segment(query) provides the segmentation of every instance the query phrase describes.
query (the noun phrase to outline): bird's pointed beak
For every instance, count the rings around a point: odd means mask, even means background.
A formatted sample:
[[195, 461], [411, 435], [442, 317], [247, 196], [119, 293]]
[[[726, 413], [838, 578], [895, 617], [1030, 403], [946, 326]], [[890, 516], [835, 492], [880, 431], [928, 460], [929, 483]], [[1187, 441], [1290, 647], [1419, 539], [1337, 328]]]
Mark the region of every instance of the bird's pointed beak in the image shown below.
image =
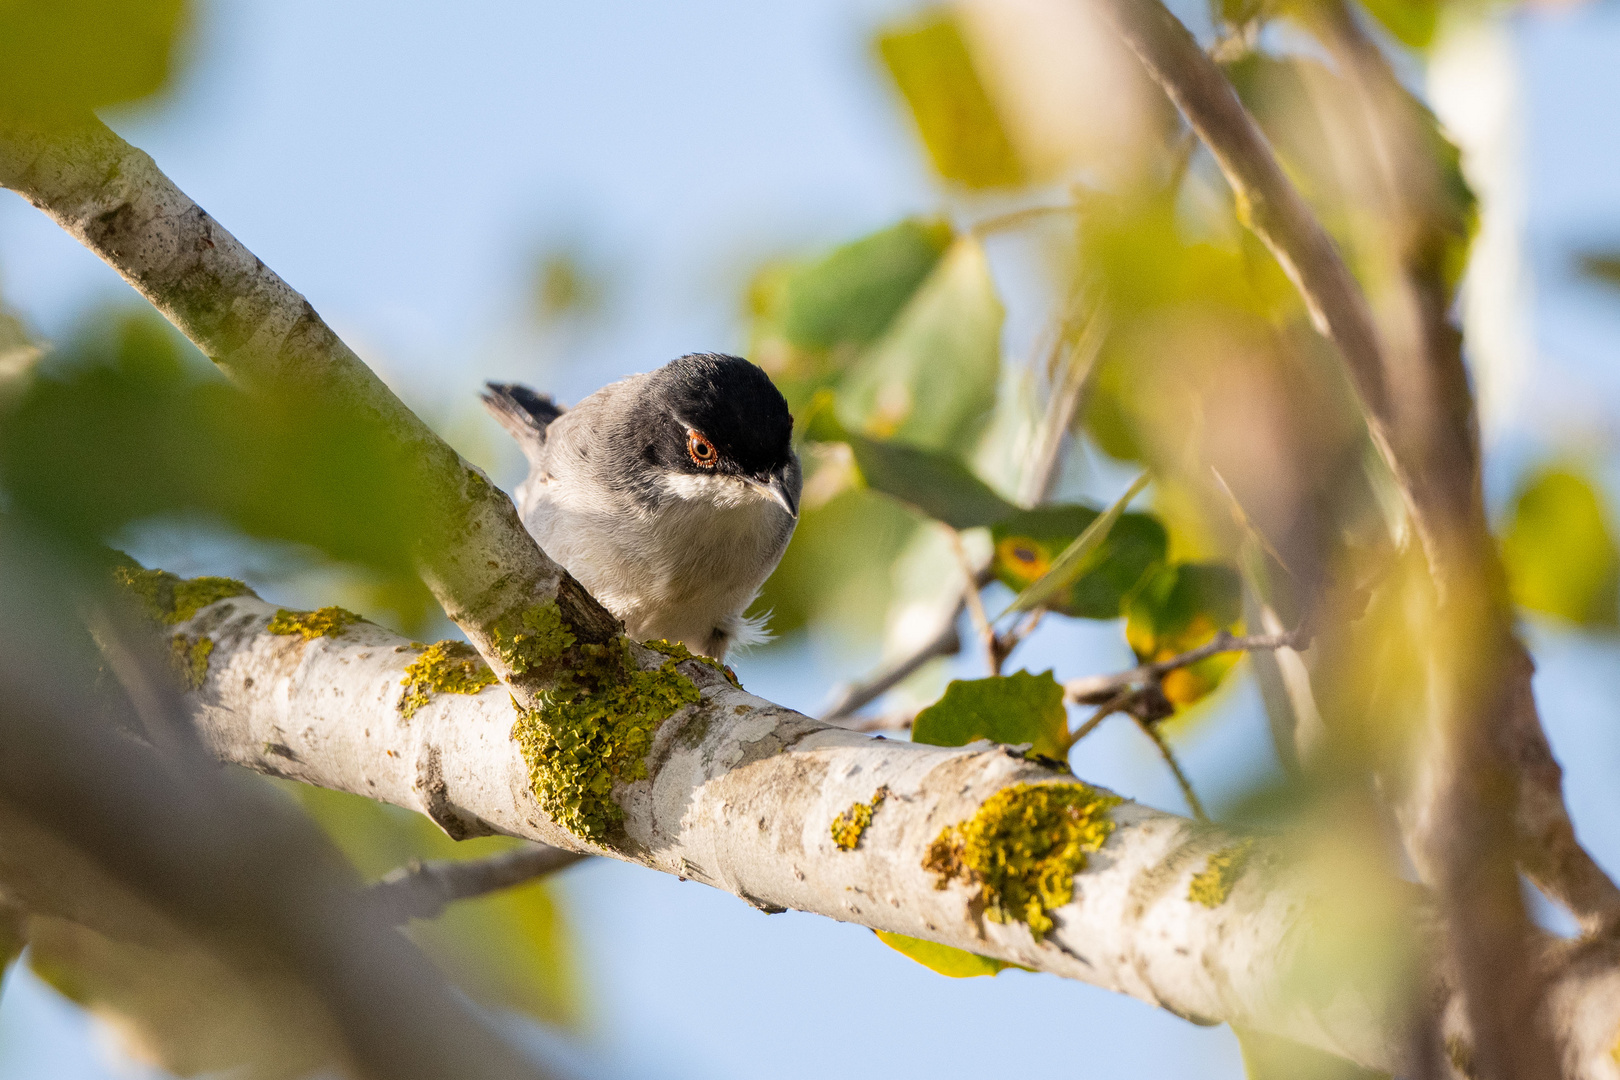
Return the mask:
[[749, 479], [749, 483], [764, 496], [779, 504], [792, 518], [797, 519], [798, 515], [797, 503], [781, 475], [774, 474], [764, 481]]

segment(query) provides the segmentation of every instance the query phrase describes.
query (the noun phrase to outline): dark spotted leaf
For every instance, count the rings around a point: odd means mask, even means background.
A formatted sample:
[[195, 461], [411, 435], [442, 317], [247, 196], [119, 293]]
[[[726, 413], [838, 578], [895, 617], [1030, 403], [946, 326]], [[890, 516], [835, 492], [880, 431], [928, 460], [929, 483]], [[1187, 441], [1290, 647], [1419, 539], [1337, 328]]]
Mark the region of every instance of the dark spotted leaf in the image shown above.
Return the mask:
[[915, 742], [944, 746], [961, 746], [983, 738], [1006, 745], [1030, 744], [1035, 754], [1061, 761], [1067, 757], [1067, 713], [1063, 703], [1063, 689], [1050, 671], [1037, 675], [1022, 670], [1008, 676], [995, 676], [981, 680], [952, 680], [941, 699], [919, 713], [913, 723], [912, 738]]
[[[1074, 617], [1109, 620], [1121, 616], [1125, 599], [1149, 570], [1164, 560], [1168, 543], [1164, 526], [1148, 513], [1123, 513], [1109, 532], [1101, 548], [1066, 589], [1057, 591], [1044, 602], [1050, 610]], [[1053, 561], [1096, 521], [1102, 511], [1079, 505], [1058, 505], [1018, 511], [995, 523], [992, 531], [995, 577], [1016, 593], [1024, 590], [1050, 570]]]
[[[1075, 540], [1062, 549], [1039, 576], [1019, 592], [1007, 612], [1027, 611], [1050, 605], [1054, 601], [1067, 596], [1074, 582], [1098, 565], [1104, 556], [1106, 543], [1129, 502], [1139, 494], [1149, 481], [1149, 475], [1144, 472], [1116, 502], [1091, 521]], [[1009, 548], [1009, 554], [1016, 556], [1020, 552]]]
[[[1204, 563], [1180, 563], [1158, 567], [1127, 601], [1126, 640], [1143, 663], [1166, 660], [1210, 642], [1220, 630], [1237, 631], [1241, 625], [1242, 586], [1238, 573], [1225, 565]], [[1221, 654], [1169, 673], [1162, 682], [1166, 697], [1176, 705], [1189, 705], [1213, 691], [1238, 658], [1237, 654]]]

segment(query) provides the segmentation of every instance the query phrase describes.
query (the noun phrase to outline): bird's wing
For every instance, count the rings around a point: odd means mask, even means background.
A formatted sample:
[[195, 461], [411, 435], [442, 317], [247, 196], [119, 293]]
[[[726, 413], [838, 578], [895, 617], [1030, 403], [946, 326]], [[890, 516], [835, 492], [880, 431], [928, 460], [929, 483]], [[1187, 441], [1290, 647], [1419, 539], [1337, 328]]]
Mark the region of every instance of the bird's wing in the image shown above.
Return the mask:
[[480, 396], [487, 409], [502, 426], [515, 438], [531, 465], [538, 467], [543, 464], [547, 427], [565, 413], [564, 409], [547, 396], [541, 395], [521, 384], [500, 384], [491, 382], [486, 384], [487, 391]]

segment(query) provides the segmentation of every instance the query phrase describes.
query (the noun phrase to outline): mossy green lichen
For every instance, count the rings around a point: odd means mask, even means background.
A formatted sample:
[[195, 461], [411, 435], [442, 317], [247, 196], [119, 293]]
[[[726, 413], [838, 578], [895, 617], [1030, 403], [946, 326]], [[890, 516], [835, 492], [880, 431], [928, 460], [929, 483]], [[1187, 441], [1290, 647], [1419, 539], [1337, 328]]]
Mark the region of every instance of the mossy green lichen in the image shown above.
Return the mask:
[[980, 904], [991, 922], [1025, 922], [1038, 942], [1054, 925], [1049, 913], [1072, 900], [1074, 876], [1085, 868], [1088, 854], [1101, 848], [1115, 828], [1109, 811], [1123, 800], [1079, 782], [1041, 784], [1017, 783], [1001, 790], [986, 801], [972, 818], [944, 829], [931, 846], [923, 867], [939, 875], [937, 887], [943, 889], [954, 879], [978, 887]]
[[270, 633], [280, 635], [300, 635], [306, 640], [327, 636], [340, 636], [350, 627], [365, 620], [357, 614], [337, 606], [327, 606], [311, 612], [299, 612], [279, 608], [266, 627]]
[[222, 577], [204, 576], [191, 579], [183, 579], [167, 571], [130, 566], [119, 566], [114, 569], [115, 580], [138, 597], [153, 618], [166, 625], [175, 625], [188, 620], [204, 607], [224, 599], [251, 594], [251, 590], [242, 581]]
[[632, 661], [630, 641], [622, 636], [607, 645], [583, 644], [574, 649], [555, 686], [540, 695], [540, 706], [532, 711], [520, 708], [512, 732], [530, 770], [531, 787], [543, 811], [556, 822], [580, 837], [599, 841], [623, 820], [623, 810], [612, 798], [614, 783], [639, 781], [647, 776], [646, 757], [657, 729], [672, 713], [702, 697], [694, 683], [678, 671], [673, 656], [653, 671], [640, 671]]
[[1254, 852], [1255, 839], [1247, 838], [1211, 854], [1202, 870], [1191, 878], [1187, 899], [1213, 909], [1226, 902], [1234, 884], [1242, 874]]
[[869, 803], [856, 802], [833, 819], [830, 830], [833, 841], [840, 850], [851, 851], [857, 847], [877, 808], [890, 793], [886, 785], [878, 788], [873, 794]]
[[206, 679], [210, 657], [214, 647], [213, 641], [205, 635], [193, 640], [182, 634], [175, 634], [171, 640], [172, 661], [185, 686], [190, 690], [200, 689]]
[[429, 647], [406, 668], [401, 684], [406, 688], [398, 706], [401, 712], [407, 719], [428, 702], [434, 693], [473, 695], [498, 681], [494, 673], [481, 659], [473, 648], [464, 642], [452, 640], [442, 640]]
[[678, 662], [694, 660], [719, 672], [734, 686], [740, 689], [741, 685], [734, 671], [727, 665], [710, 657], [694, 654], [681, 642], [672, 642], [666, 639], [657, 639], [643, 643], [648, 647], [662, 653]]
[[523, 675], [557, 661], [577, 640], [564, 624], [559, 606], [553, 599], [515, 614], [504, 617], [493, 624], [491, 631], [492, 643], [496, 652], [508, 666], [513, 675]]

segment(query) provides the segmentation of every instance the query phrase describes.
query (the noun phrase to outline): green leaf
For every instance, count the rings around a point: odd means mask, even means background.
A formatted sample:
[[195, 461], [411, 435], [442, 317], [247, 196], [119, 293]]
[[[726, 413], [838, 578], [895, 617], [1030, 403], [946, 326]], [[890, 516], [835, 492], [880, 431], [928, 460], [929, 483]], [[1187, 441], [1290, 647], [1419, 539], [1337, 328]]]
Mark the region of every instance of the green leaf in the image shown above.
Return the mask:
[[[1050, 610], [1073, 617], [1110, 620], [1122, 615], [1124, 602], [1150, 569], [1165, 560], [1169, 540], [1164, 527], [1152, 514], [1126, 512], [1118, 518], [1099, 552], [1066, 592], [1057, 592], [1046, 602]], [[1053, 560], [1102, 515], [1099, 510], [1077, 505], [1057, 505], [1017, 511], [993, 524], [994, 570], [998, 579], [1017, 594], [1049, 571]]]
[[798, 348], [829, 349], [842, 345], [864, 346], [877, 339], [925, 281], [953, 240], [951, 225], [943, 219], [909, 219], [835, 249], [824, 258], [792, 274], [784, 285], [782, 328], [789, 341]]
[[1063, 704], [1063, 688], [1049, 671], [1037, 676], [1024, 670], [1010, 675], [974, 680], [953, 680], [940, 700], [920, 712], [913, 723], [912, 741], [941, 746], [962, 746], [982, 738], [1006, 745], [1031, 744], [1035, 754], [1060, 761], [1067, 757], [1067, 713]]
[[1413, 49], [1427, 49], [1433, 41], [1439, 17], [1440, 0], [1363, 0], [1363, 7], [1398, 40]]
[[[545, 881], [538, 881], [483, 897], [452, 903], [437, 920], [411, 923], [409, 934], [463, 989], [480, 1001], [553, 1022], [575, 1023], [579, 1017], [578, 988], [569, 948], [566, 925]], [[480, 858], [512, 848], [515, 842], [503, 837], [485, 837], [453, 842], [426, 817], [359, 797], [298, 784], [285, 785], [369, 880], [414, 859]]]
[[179, 35], [190, 19], [186, 0], [13, 0], [0, 5], [0, 113], [48, 124], [74, 120], [94, 109], [146, 97], [162, 89], [174, 69]]
[[1007, 968], [1015, 965], [948, 946], [886, 931], [874, 930], [875, 935], [885, 944], [914, 961], [940, 974], [953, 978], [964, 978], [995, 975]]
[[[1221, 630], [1235, 631], [1241, 628], [1242, 585], [1239, 575], [1229, 566], [1206, 563], [1180, 563], [1158, 568], [1127, 601], [1126, 640], [1142, 662], [1163, 661], [1208, 643]], [[1240, 656], [1225, 652], [1167, 674], [1161, 684], [1167, 698], [1176, 705], [1186, 706], [1211, 693]]]
[[953, 453], [972, 443], [993, 411], [1000, 375], [1000, 348], [1003, 313], [981, 244], [966, 236], [953, 245], [881, 339], [853, 364], [837, 386], [838, 417], [846, 426], [867, 435]]
[[1609, 513], [1595, 484], [1573, 468], [1558, 465], [1535, 472], [1521, 484], [1501, 544], [1513, 599], [1523, 608], [1564, 619], [1583, 627], [1613, 629], [1620, 624], [1620, 559]]
[[1027, 172], [1007, 134], [1004, 124], [976, 69], [955, 13], [946, 6], [925, 11], [920, 17], [879, 33], [877, 50], [910, 108], [936, 171], [943, 177], [976, 188], [1016, 185], [1025, 181]]
[[1113, 527], [1123, 514], [1128, 503], [1144, 489], [1150, 480], [1149, 474], [1143, 473], [1119, 499], [1100, 515], [1067, 547], [1063, 550], [1044, 573], [1016, 596], [1004, 614], [1031, 610], [1042, 606], [1067, 593], [1071, 585], [1100, 561], [1100, 555]]
[[1343, 1058], [1276, 1036], [1234, 1026], [1233, 1031], [1239, 1042], [1248, 1080], [1382, 1080], [1388, 1080], [1387, 1075], [1363, 1068]]
[[1620, 254], [1609, 252], [1593, 252], [1584, 254], [1579, 259], [1579, 267], [1584, 274], [1610, 287], [1620, 286]]

